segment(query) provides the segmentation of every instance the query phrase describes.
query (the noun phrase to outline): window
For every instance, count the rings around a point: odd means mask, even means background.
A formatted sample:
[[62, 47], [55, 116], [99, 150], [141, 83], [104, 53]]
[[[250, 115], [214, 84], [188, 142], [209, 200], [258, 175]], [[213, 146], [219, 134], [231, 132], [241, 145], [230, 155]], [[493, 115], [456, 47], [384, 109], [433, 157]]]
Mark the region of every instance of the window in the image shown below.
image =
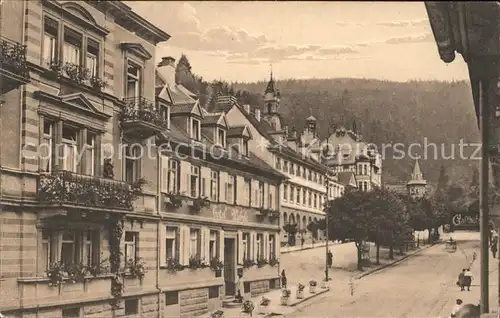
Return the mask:
[[76, 307], [72, 308], [66, 308], [62, 310], [62, 318], [76, 318], [80, 317], [80, 309], [79, 307]]
[[98, 74], [99, 68], [98, 70], [99, 48], [99, 43], [93, 40], [87, 38], [86, 66], [86, 67], [89, 71], [89, 75], [92, 77], [97, 77], [99, 73]]
[[200, 230], [198, 229], [190, 229], [190, 239], [189, 246], [190, 258], [200, 257], [200, 252], [201, 248], [200, 241]]
[[258, 199], [259, 207], [264, 207], [264, 199], [265, 201], [264, 192], [264, 184], [263, 182], [259, 182], [259, 194]]
[[[127, 69], [127, 81], [126, 94], [126, 98], [138, 98], [140, 95], [141, 71], [140, 67], [136, 65], [131, 62], [128, 62]], [[138, 103], [137, 102], [136, 107], [138, 107]]]
[[305, 168], [301, 168], [302, 174], [302, 178], [306, 179], [306, 169]]
[[168, 163], [169, 167], [168, 172], [168, 190], [173, 193], [178, 193], [180, 188], [180, 166], [178, 161], [173, 160], [169, 160]]
[[246, 156], [250, 155], [249, 154], [249, 147], [248, 140], [244, 139], [246, 140], [243, 140], [243, 154]]
[[44, 121], [43, 128], [44, 129], [43, 136], [43, 143], [40, 148], [40, 170], [46, 172], [50, 172], [52, 167], [52, 150], [53, 142], [52, 144], [53, 132], [53, 123], [46, 121]]
[[251, 248], [250, 239], [250, 234], [248, 233], [243, 233], [242, 247], [243, 249], [243, 258], [244, 260], [248, 260], [250, 256], [250, 246]]
[[[274, 208], [273, 199], [273, 197], [270, 191], [269, 190], [268, 199], [268, 208], [270, 209]], [[269, 187], [270, 189], [270, 186]]]
[[287, 173], [288, 173], [289, 170], [288, 161], [284, 161], [283, 167], [283, 171]]
[[166, 306], [175, 305], [179, 303], [178, 291], [169, 291], [171, 292], [166, 292], [165, 297], [165, 304]]
[[269, 254], [269, 259], [274, 258], [276, 258], [276, 254], [275, 245], [276, 236], [274, 234], [270, 234], [272, 235], [269, 235], [269, 240], [268, 244], [269, 244], [268, 248]]
[[88, 131], [87, 136], [85, 155], [85, 170], [86, 168], [85, 174], [94, 176], [95, 169], [94, 171], [95, 166], [95, 150], [96, 146], [95, 145], [96, 139], [94, 134]]
[[211, 171], [211, 182], [210, 197], [212, 201], [217, 202], [219, 198], [219, 172], [215, 171]]
[[166, 258], [164, 258], [168, 261], [170, 259], [174, 259], [177, 257], [176, 252], [177, 244], [176, 240], [177, 236], [177, 228], [175, 227], [168, 227], [167, 225], [166, 230], [166, 236], [165, 240], [166, 240], [165, 244], [166, 248], [165, 252]]
[[283, 186], [283, 200], [286, 201], [288, 200], [288, 186], [289, 185], [285, 184]]
[[251, 179], [245, 178], [245, 193], [247, 197], [248, 202], [248, 206], [251, 206], [251, 197], [252, 199], [251, 191], [252, 193], [251, 186]]
[[312, 195], [311, 191], [308, 191], [308, 207], [312, 207]]
[[315, 192], [314, 197], [314, 208], [317, 208], [318, 206], [318, 196]]
[[218, 257], [218, 251], [217, 236], [218, 238], [217, 231], [210, 231], [209, 242], [209, 254], [210, 260]]
[[196, 119], [192, 118], [191, 119], [191, 126], [190, 137], [193, 139], [198, 141], [201, 140], [200, 123], [200, 121]]
[[126, 231], [125, 234], [125, 251], [124, 256], [125, 262], [129, 262], [130, 261], [134, 263], [138, 257], [138, 248], [137, 241], [138, 233], [136, 232]]
[[208, 295], [209, 295], [209, 299], [214, 299], [219, 298], [219, 286], [212, 286], [208, 288], [210, 289], [209, 290]]
[[166, 124], [167, 124], [167, 128], [170, 128], [170, 107], [167, 105], [162, 103], [158, 103], [158, 106], [160, 111], [161, 117]]
[[297, 187], [296, 194], [296, 203], [300, 205], [301, 201], [301, 188], [299, 187]]
[[76, 235], [75, 231], [69, 230], [64, 231], [62, 236], [61, 253], [61, 257], [60, 262], [65, 266], [69, 266], [69, 265], [77, 263], [76, 242]]
[[63, 148], [63, 170], [73, 172], [77, 172], [77, 152], [78, 154], [77, 147], [77, 137], [78, 131], [72, 127], [64, 125], [63, 128], [62, 138]]
[[226, 133], [223, 129], [219, 128], [217, 130], [217, 139], [218, 145], [219, 145], [224, 148], [226, 147]]
[[82, 39], [83, 41], [82, 35], [78, 33], [71, 29], [64, 27], [64, 34], [63, 57], [63, 63], [69, 63], [77, 65], [81, 65], [81, 61]]
[[226, 185], [225, 192], [226, 202], [230, 204], [235, 204], [236, 199], [235, 192], [235, 177], [231, 175], [228, 175], [228, 179]]
[[190, 183], [190, 196], [194, 198], [198, 198], [200, 195], [200, 168], [195, 166], [191, 166]]
[[140, 174], [139, 170], [140, 166], [140, 157], [141, 157], [140, 153], [141, 149], [138, 147], [134, 147], [128, 146], [126, 147], [125, 166], [125, 182], [132, 183], [140, 178]]
[[51, 256], [51, 247], [52, 241], [50, 233], [50, 231], [46, 229], [42, 229], [42, 251], [41, 255], [42, 259], [41, 258], [42, 268], [46, 269], [50, 268], [50, 264], [54, 261]]
[[306, 205], [306, 190], [304, 187], [302, 190], [302, 204], [305, 205]]
[[92, 231], [88, 230], [85, 230], [83, 234], [83, 255], [82, 260], [83, 265], [88, 266], [92, 265], [94, 263], [93, 260], [93, 239], [92, 235], [93, 235]]
[[290, 187], [290, 191], [289, 198], [290, 203], [294, 203], [295, 189], [295, 187], [291, 185]]
[[57, 61], [58, 57], [57, 55], [58, 43], [58, 30], [59, 24], [55, 20], [45, 17], [44, 22], [44, 27], [43, 50], [43, 58], [45, 65], [49, 66], [53, 62]]
[[126, 299], [125, 302], [125, 315], [137, 315], [139, 312], [139, 300], [137, 299]]
[[291, 170], [290, 173], [293, 175], [297, 174], [296, 173], [295, 168], [296, 168], [295, 164], [291, 163], [291, 168], [290, 166]]
[[257, 259], [261, 259], [264, 257], [263, 252], [263, 234], [257, 234], [256, 237], [256, 255]]
[[276, 169], [281, 170], [281, 160], [280, 158], [276, 158]]

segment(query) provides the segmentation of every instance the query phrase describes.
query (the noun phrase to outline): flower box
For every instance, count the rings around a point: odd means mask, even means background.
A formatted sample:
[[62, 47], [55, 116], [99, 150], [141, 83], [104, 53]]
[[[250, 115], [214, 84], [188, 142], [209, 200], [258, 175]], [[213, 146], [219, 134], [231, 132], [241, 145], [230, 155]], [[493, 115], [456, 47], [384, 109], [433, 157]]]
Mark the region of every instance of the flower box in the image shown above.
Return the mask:
[[309, 286], [309, 292], [312, 293], [316, 293], [316, 286]]
[[327, 288], [327, 285], [325, 280], [323, 280], [322, 282], [321, 280], [320, 288], [325, 289]]

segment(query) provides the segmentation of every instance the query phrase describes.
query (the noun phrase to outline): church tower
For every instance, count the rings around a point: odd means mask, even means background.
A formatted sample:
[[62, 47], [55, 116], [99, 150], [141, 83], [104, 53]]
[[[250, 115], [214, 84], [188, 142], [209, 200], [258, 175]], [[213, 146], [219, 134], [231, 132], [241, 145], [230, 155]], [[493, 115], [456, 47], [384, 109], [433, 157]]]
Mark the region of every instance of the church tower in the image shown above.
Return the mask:
[[279, 112], [280, 94], [279, 90], [277, 90], [275, 82], [273, 76], [272, 70], [271, 69], [270, 79], [267, 85], [264, 96], [264, 105], [262, 113], [264, 119], [273, 127], [275, 131], [281, 131], [282, 127], [281, 126], [281, 122]]
[[413, 167], [413, 172], [410, 179], [407, 183], [407, 186], [408, 194], [414, 197], [421, 197], [425, 195], [427, 190], [427, 183], [425, 179], [424, 179], [419, 165], [418, 158], [415, 162], [414, 169]]

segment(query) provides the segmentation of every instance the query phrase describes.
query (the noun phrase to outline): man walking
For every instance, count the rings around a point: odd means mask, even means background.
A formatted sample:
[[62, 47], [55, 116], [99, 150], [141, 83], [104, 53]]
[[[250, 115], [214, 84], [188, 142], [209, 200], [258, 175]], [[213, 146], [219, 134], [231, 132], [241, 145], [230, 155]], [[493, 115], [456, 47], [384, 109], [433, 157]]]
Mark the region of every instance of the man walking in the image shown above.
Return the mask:
[[331, 268], [333, 263], [333, 255], [330, 249], [327, 254], [328, 264], [329, 268]]
[[496, 254], [498, 250], [498, 241], [492, 241], [491, 246], [491, 251], [494, 259], [495, 257], [496, 259]]

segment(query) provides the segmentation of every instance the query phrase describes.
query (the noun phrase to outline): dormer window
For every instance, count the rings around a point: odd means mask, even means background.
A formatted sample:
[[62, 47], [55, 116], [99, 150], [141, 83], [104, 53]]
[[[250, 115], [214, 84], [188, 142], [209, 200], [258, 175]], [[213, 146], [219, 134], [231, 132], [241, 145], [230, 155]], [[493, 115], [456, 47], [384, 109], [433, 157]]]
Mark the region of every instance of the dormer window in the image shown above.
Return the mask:
[[226, 146], [226, 133], [224, 129], [218, 128], [217, 129], [217, 144], [222, 147], [225, 148]]
[[248, 140], [243, 140], [243, 154], [246, 156], [250, 155], [249, 154], [249, 149]]
[[157, 104], [158, 109], [163, 120], [167, 125], [167, 128], [170, 129], [170, 108], [169, 106], [161, 102]]
[[191, 118], [190, 137], [195, 140], [200, 141], [201, 139], [201, 132], [200, 125], [201, 125], [200, 121], [194, 118]]

